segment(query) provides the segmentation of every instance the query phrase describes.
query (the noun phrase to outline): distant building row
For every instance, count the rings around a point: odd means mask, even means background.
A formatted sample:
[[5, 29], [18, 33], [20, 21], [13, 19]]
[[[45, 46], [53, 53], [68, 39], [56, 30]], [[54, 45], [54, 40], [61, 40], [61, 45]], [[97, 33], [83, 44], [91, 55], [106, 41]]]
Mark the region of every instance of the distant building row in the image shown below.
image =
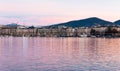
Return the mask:
[[88, 37], [86, 36], [90, 37], [93, 36], [97, 37], [110, 36], [120, 36], [120, 27], [114, 26], [107, 26], [107, 27], [105, 26], [101, 27], [103, 26], [95, 27], [90, 27], [92, 28], [84, 27], [75, 28], [69, 27], [61, 26], [57, 28], [53, 27], [55, 28], [43, 28], [27, 27], [23, 26], [15, 27], [10, 27], [0, 26], [0, 35], [3, 36], [29, 36], [27, 37], [31, 36], [35, 36], [46, 37], [86, 37], [84, 36]]

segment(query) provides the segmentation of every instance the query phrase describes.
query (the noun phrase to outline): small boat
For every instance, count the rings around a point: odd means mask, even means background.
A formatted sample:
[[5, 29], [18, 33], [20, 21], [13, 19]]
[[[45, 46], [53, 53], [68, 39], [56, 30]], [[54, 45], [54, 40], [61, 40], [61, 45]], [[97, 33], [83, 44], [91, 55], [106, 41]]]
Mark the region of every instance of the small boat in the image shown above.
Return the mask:
[[79, 36], [81, 37], [87, 37], [87, 35], [86, 34], [82, 34], [82, 35]]
[[95, 38], [96, 36], [91, 35], [93, 36], [90, 37]]

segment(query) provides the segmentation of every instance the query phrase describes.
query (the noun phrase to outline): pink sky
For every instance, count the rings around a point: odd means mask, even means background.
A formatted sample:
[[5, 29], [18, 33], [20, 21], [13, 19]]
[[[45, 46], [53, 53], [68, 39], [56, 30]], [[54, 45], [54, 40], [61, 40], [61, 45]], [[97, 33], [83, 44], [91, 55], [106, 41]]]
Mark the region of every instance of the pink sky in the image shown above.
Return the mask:
[[73, 20], [77, 20], [86, 18], [91, 17], [97, 17], [110, 21], [115, 21], [119, 19], [120, 19], [120, 9], [118, 8], [120, 5], [120, 0], [87, 0], [2, 0], [0, 3], [0, 24], [19, 23], [17, 24], [28, 25], [37, 25], [41, 26], [54, 24], [61, 23]]

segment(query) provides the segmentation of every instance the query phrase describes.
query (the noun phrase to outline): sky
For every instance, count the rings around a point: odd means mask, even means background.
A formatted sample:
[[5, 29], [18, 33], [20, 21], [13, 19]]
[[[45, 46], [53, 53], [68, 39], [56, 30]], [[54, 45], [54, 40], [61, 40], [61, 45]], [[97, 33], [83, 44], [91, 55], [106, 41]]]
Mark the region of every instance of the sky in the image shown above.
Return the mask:
[[0, 25], [4, 24], [17, 23], [23, 25], [29, 25], [44, 26], [48, 25], [61, 23], [73, 20], [77, 20], [92, 17], [98, 17], [112, 22], [120, 19], [120, 0], [0, 0]]

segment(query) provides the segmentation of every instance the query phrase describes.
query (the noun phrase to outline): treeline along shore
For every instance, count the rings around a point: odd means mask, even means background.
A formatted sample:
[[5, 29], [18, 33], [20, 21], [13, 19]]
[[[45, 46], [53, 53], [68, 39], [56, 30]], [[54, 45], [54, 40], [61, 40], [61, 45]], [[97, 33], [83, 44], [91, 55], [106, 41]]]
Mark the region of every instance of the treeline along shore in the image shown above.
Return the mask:
[[44, 28], [46, 27], [41, 28], [33, 27], [34, 26], [30, 27], [26, 27], [28, 28], [22, 26], [21, 28], [21, 26], [17, 27], [4, 27], [6, 26], [2, 27], [4, 26], [0, 27], [0, 36], [10, 36], [23, 37], [21, 36], [30, 37], [37, 37], [35, 36], [40, 37], [120, 37], [120, 27], [118, 26], [102, 26], [86, 27], [81, 27], [75, 28], [63, 26], [55, 27]]

